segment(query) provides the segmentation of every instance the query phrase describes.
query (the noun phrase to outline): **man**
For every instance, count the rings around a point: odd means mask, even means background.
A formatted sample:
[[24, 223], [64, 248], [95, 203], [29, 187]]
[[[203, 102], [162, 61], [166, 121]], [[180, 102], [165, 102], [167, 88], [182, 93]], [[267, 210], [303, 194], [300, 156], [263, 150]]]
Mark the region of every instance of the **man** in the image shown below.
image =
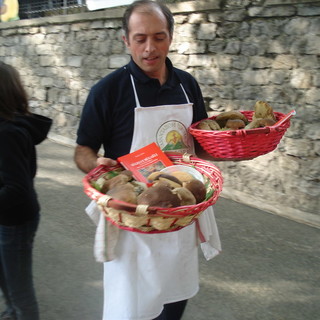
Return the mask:
[[[77, 146], [75, 150], [75, 163], [84, 173], [101, 164], [108, 166], [114, 165], [117, 158], [155, 141], [160, 147], [164, 145], [169, 133], [175, 131], [177, 139], [181, 139], [180, 148], [174, 151], [194, 153], [193, 139], [186, 130], [190, 124], [207, 117], [201, 92], [196, 80], [189, 74], [172, 66], [171, 62], [167, 57], [173, 34], [173, 16], [167, 7], [160, 3], [148, 0], [136, 1], [128, 7], [123, 17], [124, 41], [131, 54], [132, 59], [129, 64], [115, 71], [98, 82], [92, 89], [84, 107], [78, 131]], [[175, 232], [158, 234], [143, 234], [121, 230], [115, 249], [116, 258], [104, 264], [104, 320], [134, 320], [167, 319], [177, 320], [181, 318], [188, 299], [195, 295], [198, 290], [197, 232], [194, 224]], [[211, 258], [220, 251], [220, 242], [212, 210], [210, 222], [214, 231], [215, 245]], [[97, 156], [102, 144], [104, 148], [104, 157]]]

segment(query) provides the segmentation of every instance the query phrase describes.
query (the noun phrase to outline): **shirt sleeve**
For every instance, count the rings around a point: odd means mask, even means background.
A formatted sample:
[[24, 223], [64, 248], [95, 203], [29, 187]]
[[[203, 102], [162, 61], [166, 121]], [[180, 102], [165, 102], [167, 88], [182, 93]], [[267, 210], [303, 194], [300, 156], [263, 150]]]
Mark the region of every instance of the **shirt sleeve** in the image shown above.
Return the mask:
[[101, 92], [100, 88], [96, 84], [91, 90], [82, 111], [81, 117], [77, 133], [77, 144], [90, 147], [94, 150], [99, 150], [106, 137], [108, 133], [108, 127], [107, 122], [108, 118], [106, 114], [108, 107], [108, 102], [106, 98], [106, 93]]

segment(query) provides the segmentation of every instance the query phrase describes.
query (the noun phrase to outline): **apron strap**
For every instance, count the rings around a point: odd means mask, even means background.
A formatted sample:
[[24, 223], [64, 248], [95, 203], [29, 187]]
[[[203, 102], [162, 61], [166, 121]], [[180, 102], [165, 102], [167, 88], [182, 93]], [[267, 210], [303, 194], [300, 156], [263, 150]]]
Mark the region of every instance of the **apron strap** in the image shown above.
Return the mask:
[[135, 97], [136, 105], [137, 108], [141, 107], [138, 97], [135, 85], [133, 76], [132, 75], [131, 73], [130, 75], [132, 84], [134, 92]]
[[188, 104], [190, 104], [191, 103], [185, 90], [181, 82], [180, 85], [184, 93]]
[[[134, 92], [135, 99], [136, 103], [136, 107], [141, 107], [138, 97], [135, 85], [133, 76], [131, 75], [133, 74], [130, 74], [130, 78], [131, 78], [132, 85]], [[181, 82], [180, 85], [185, 96], [188, 104], [190, 104], [191, 103], [185, 90]]]

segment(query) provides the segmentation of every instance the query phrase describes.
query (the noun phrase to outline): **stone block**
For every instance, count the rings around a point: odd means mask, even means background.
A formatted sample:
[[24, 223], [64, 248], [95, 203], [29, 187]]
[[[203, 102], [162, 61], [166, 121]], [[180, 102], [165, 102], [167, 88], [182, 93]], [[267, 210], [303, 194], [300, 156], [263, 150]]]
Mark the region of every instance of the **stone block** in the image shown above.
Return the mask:
[[312, 82], [313, 86], [318, 87], [320, 87], [320, 73], [319, 75], [318, 71], [314, 72], [312, 74]]
[[232, 40], [228, 41], [224, 50], [224, 53], [229, 54], [238, 54], [240, 51], [241, 46], [241, 42], [238, 40]]
[[193, 42], [187, 41], [189, 42], [185, 42], [175, 43], [175, 46], [172, 47], [172, 49], [177, 51], [180, 54], [189, 54], [206, 53], [206, 43], [203, 41], [199, 41], [197, 40]]
[[208, 69], [197, 69], [195, 72], [195, 76], [198, 80], [199, 84], [204, 85], [210, 85], [219, 83], [219, 70], [210, 68]]
[[217, 72], [216, 82], [219, 84], [225, 84], [229, 85], [238, 86], [243, 84], [242, 73], [239, 71], [231, 70], [229, 71]]
[[247, 56], [253, 56], [258, 55], [259, 46], [254, 43], [255, 42], [249, 41], [243, 41], [241, 44], [241, 54]]
[[285, 19], [277, 20], [266, 20], [256, 19], [258, 20], [254, 20], [251, 22], [250, 35], [256, 37], [263, 36], [268, 36], [269, 40], [281, 35], [283, 27], [283, 23], [284, 24], [286, 20]]
[[130, 57], [127, 55], [111, 55], [109, 58], [109, 68], [116, 69], [114, 68], [118, 68], [126, 64], [130, 61]]
[[312, 157], [316, 154], [314, 154], [313, 144], [310, 140], [306, 139], [296, 139], [286, 138], [286, 142], [284, 146], [284, 147], [286, 154], [297, 157], [308, 158], [308, 157]]
[[231, 67], [233, 62], [234, 56], [232, 55], [218, 54], [213, 57], [213, 65], [217, 67], [222, 70], [227, 70], [231, 69]]
[[276, 57], [272, 65], [273, 68], [276, 69], [292, 69], [297, 67], [297, 60], [295, 56], [291, 55], [283, 55], [281, 54]]
[[67, 57], [67, 65], [71, 67], [78, 67], [78, 68], [82, 66], [82, 62], [83, 58], [82, 56], [69, 56], [71, 57]]
[[224, 51], [224, 49], [227, 43], [228, 42], [222, 39], [217, 39], [217, 38], [212, 41], [209, 42], [208, 47], [208, 52], [211, 53], [218, 53], [218, 54]]
[[315, 104], [315, 105], [319, 103], [320, 101], [320, 88], [311, 88], [311, 89], [307, 91], [306, 96], [306, 102], [309, 104]]
[[35, 47], [35, 51], [37, 55], [52, 55], [53, 49], [52, 50], [52, 45], [48, 44], [40, 44], [36, 46]]
[[268, 71], [266, 70], [259, 70], [257, 71], [247, 70], [243, 72], [243, 77], [242, 75], [243, 82], [248, 84], [249, 85], [264, 85], [269, 83]]
[[296, 13], [296, 8], [293, 6], [278, 6], [274, 7], [255, 6], [248, 8], [248, 15], [251, 17], [287, 17], [294, 16]]
[[314, 149], [316, 156], [318, 156], [319, 158], [320, 154], [320, 141], [318, 140], [316, 141], [314, 141]]
[[291, 35], [304, 35], [308, 29], [310, 22], [308, 19], [300, 17], [296, 18], [294, 18], [290, 20], [285, 24], [284, 29], [283, 29], [286, 34]]
[[[310, 123], [306, 126], [305, 131], [305, 135], [306, 137], [311, 139], [312, 140], [319, 140], [320, 142], [320, 128], [319, 123]], [[319, 167], [320, 169], [320, 166]], [[320, 175], [319, 176], [320, 178]]]
[[53, 85], [54, 81], [53, 77], [45, 77], [41, 79], [41, 86], [46, 87], [51, 87]]
[[48, 56], [39, 56], [39, 63], [41, 67], [47, 67], [51, 66], [55, 64], [55, 58], [56, 57], [52, 56], [46, 55]]
[[306, 55], [308, 56], [298, 57], [298, 64], [299, 68], [306, 69], [314, 69], [312, 70], [320, 69], [320, 62], [319, 58], [315, 55]]
[[85, 30], [90, 28], [90, 24], [92, 23], [89, 22], [82, 22], [78, 23], [73, 23], [70, 27], [70, 31], [78, 31]]
[[310, 22], [309, 33], [315, 34], [316, 35], [320, 35], [320, 21], [319, 17], [315, 17], [317, 18], [308, 18], [308, 19]]
[[103, 29], [104, 27], [104, 21], [100, 20], [96, 21], [93, 21], [90, 26], [91, 29]]
[[175, 37], [185, 37], [188, 39], [194, 39], [195, 35], [196, 27], [196, 25], [184, 24], [180, 24], [182, 25], [177, 25], [175, 29]]
[[284, 83], [286, 78], [287, 78], [287, 73], [286, 71], [276, 70], [271, 70], [268, 76], [269, 77], [269, 81], [272, 83], [279, 85]]
[[319, 40], [320, 42], [320, 36], [317, 36], [312, 34], [308, 34], [303, 37], [296, 39], [297, 40], [292, 43], [290, 50], [291, 53], [297, 55], [304, 55], [306, 54], [311, 55], [315, 55], [313, 54], [319, 55], [320, 51], [320, 45]]
[[204, 13], [193, 13], [189, 15], [188, 19], [188, 23], [195, 24], [200, 24], [206, 21], [206, 14]]
[[241, 55], [242, 56], [234, 56], [233, 59], [232, 63], [232, 67], [238, 70], [244, 70], [248, 67], [249, 63], [249, 58]]
[[225, 21], [241, 21], [245, 20], [245, 19], [247, 15], [247, 10], [238, 8], [240, 9], [236, 10], [227, 10], [224, 12], [225, 16]]
[[109, 20], [104, 22], [104, 28], [111, 29], [118, 29], [122, 27], [122, 21], [116, 20]]
[[192, 54], [194, 55], [189, 55], [188, 63], [188, 67], [197, 67], [195, 66], [201, 67], [205, 67], [210, 68], [208, 67], [212, 66], [212, 57], [208, 55], [198, 55]]
[[295, 40], [288, 36], [282, 36], [280, 37], [275, 38], [277, 39], [272, 39], [268, 41], [268, 47], [267, 45], [266, 51], [267, 53], [284, 54], [290, 54], [290, 50], [292, 43]]
[[65, 24], [63, 25], [50, 25], [46, 26], [42, 32], [46, 34], [54, 33], [57, 34], [63, 32], [61, 33], [66, 33], [70, 32], [70, 26], [69, 24]]
[[253, 69], [261, 69], [270, 68], [273, 60], [271, 58], [262, 56], [252, 56], [254, 57], [250, 57], [249, 63], [249, 67]]
[[320, 14], [320, 6], [312, 6], [308, 7], [298, 7], [298, 11], [297, 14], [303, 16], [319, 16]]
[[296, 69], [291, 72], [291, 77], [290, 84], [295, 88], [307, 89], [311, 87], [311, 76], [310, 72], [302, 70], [303, 69]]
[[200, 24], [197, 34], [197, 39], [206, 40], [211, 40], [215, 39], [216, 35], [217, 25], [213, 23], [204, 23]]

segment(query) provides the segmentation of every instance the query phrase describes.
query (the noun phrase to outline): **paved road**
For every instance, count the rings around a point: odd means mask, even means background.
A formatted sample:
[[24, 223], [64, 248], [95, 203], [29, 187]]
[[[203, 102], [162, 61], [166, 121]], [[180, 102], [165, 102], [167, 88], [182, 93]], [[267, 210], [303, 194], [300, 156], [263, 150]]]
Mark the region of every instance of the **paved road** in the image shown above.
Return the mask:
[[[190, 300], [183, 320], [320, 320], [320, 230], [225, 199], [219, 198], [215, 210], [224, 252], [208, 263], [200, 253], [200, 266], [201, 288], [199, 294]], [[48, 140], [38, 147], [39, 167], [36, 184], [42, 207], [42, 218], [35, 245], [34, 264], [35, 282], [42, 316], [42, 320], [100, 320], [102, 311], [102, 265], [94, 260], [92, 253], [94, 226], [83, 210], [89, 200], [82, 190], [81, 180], [83, 175], [73, 164], [73, 148]]]

